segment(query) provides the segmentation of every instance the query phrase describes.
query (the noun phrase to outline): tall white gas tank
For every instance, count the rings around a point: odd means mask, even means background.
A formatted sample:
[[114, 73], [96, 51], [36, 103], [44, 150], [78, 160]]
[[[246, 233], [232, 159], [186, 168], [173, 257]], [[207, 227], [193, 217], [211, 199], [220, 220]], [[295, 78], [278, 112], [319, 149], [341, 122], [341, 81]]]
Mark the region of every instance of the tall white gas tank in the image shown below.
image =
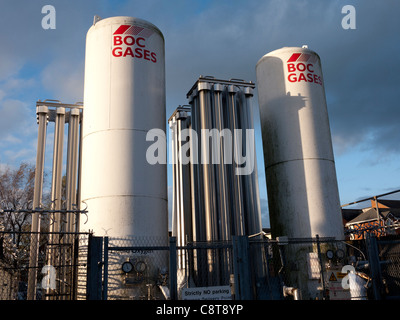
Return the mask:
[[343, 229], [336, 173], [321, 65], [319, 55], [305, 47], [287, 47], [268, 53], [259, 60], [256, 67], [258, 94], [261, 122], [271, 227], [274, 236], [287, 236], [293, 238], [315, 237], [318, 233], [319, 237], [332, 237], [343, 239]]
[[81, 221], [81, 230], [92, 229], [97, 236], [168, 236], [167, 188], [167, 171], [166, 164], [149, 164], [146, 158], [146, 150], [153, 141], [145, 141], [148, 131], [156, 128], [165, 131], [166, 124], [165, 105], [165, 67], [164, 38], [160, 30], [149, 22], [136, 18], [123, 16], [104, 19], [94, 23], [87, 33], [86, 46], [82, 156], [82, 175], [81, 192], [82, 208], [88, 207], [88, 221]]

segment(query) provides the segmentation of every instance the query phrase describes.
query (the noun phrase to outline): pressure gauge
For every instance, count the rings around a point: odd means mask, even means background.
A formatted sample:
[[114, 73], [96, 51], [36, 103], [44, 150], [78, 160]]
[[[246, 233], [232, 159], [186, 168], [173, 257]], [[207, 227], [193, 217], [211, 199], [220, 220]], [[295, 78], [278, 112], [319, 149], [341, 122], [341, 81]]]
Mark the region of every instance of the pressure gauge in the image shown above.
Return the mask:
[[327, 250], [326, 253], [327, 258], [331, 260], [331, 258], [332, 260], [334, 256], [334, 252], [331, 250]]
[[144, 261], [140, 261], [136, 262], [135, 266], [135, 270], [136, 272], [141, 273], [145, 271], [146, 267], [146, 265]]
[[131, 262], [130, 261], [126, 261], [122, 264], [122, 268], [123, 272], [128, 273], [129, 273], [133, 270], [133, 266]]
[[339, 259], [343, 259], [345, 257], [345, 253], [344, 250], [340, 249], [339, 249], [337, 250], [336, 251], [336, 257]]

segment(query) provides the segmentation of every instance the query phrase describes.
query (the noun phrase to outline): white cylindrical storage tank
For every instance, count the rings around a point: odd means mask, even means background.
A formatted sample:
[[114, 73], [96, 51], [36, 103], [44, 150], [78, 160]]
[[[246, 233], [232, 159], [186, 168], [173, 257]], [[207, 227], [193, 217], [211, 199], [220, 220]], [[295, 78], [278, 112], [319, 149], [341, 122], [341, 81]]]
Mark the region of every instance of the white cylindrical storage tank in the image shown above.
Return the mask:
[[290, 238], [329, 237], [344, 238], [336, 173], [321, 65], [319, 55], [305, 47], [286, 47], [266, 54], [259, 60], [256, 67], [258, 91], [268, 195], [270, 220], [273, 236], [286, 236]]
[[101, 236], [105, 235], [117, 237], [134, 236], [151, 236], [168, 237], [167, 179], [166, 154], [164, 163], [150, 164], [146, 158], [146, 150], [155, 141], [146, 141], [146, 136], [150, 129], [160, 129], [165, 132], [166, 123], [165, 106], [165, 74], [164, 39], [160, 30], [150, 22], [130, 17], [113, 17], [95, 22], [87, 33], [86, 48], [82, 151], [82, 183], [81, 190], [82, 208], [88, 208], [88, 221], [81, 221], [81, 230], [93, 230], [95, 235]]

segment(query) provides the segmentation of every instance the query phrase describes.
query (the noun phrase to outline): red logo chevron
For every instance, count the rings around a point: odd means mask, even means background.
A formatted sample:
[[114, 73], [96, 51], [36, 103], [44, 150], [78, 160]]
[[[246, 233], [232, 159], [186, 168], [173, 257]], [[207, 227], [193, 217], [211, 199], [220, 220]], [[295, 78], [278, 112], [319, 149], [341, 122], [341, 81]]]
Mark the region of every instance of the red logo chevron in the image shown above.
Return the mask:
[[287, 62], [307, 62], [314, 63], [316, 60], [316, 55], [309, 54], [305, 53], [293, 53], [290, 57]]
[[112, 34], [115, 35], [123, 35], [121, 34], [128, 35], [132, 35], [136, 36], [139, 35], [143, 37], [144, 38], [148, 38], [154, 33], [152, 30], [141, 27], [134, 25], [121, 25], [121, 26], [117, 28], [117, 30]]

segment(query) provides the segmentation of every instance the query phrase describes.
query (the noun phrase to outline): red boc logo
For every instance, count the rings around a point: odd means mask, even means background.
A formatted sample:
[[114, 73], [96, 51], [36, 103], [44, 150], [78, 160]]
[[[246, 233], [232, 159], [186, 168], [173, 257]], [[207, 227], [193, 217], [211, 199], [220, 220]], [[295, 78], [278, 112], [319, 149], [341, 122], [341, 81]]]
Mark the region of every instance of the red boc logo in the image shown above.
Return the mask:
[[303, 53], [295, 53], [287, 60], [287, 66], [289, 74], [288, 75], [288, 82], [299, 82], [303, 81], [306, 82], [310, 82], [318, 84], [322, 86], [322, 80], [319, 75], [315, 74], [313, 62], [314, 63], [318, 58], [314, 55]]
[[152, 30], [146, 29], [142, 27], [129, 25], [121, 25], [113, 34], [113, 46], [112, 53], [114, 57], [124, 57], [129, 56], [133, 58], [147, 60], [156, 63], [157, 61], [157, 57], [156, 53], [146, 49], [146, 40], [154, 33]]

